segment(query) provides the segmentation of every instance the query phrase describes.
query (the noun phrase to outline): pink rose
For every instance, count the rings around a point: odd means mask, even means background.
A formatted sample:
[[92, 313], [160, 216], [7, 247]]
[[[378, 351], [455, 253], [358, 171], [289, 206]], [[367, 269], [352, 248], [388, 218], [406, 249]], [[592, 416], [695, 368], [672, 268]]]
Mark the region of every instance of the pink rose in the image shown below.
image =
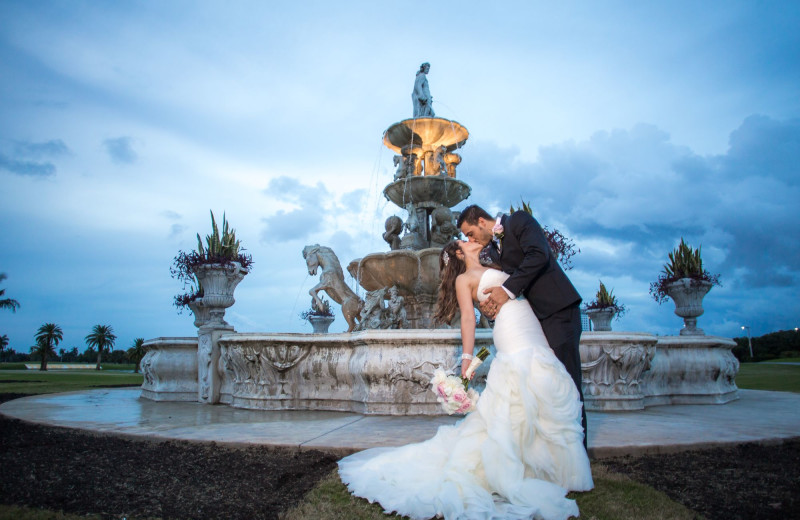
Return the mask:
[[502, 225], [498, 222], [493, 226], [492, 231], [494, 237], [501, 241], [504, 236], [504, 229]]

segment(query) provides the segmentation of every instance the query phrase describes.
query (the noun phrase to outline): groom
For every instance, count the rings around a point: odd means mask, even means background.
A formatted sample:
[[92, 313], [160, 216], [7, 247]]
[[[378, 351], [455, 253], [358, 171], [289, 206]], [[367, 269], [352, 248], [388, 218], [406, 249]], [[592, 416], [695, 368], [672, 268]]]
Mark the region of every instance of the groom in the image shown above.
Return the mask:
[[[574, 381], [583, 404], [579, 344], [581, 329], [580, 308], [581, 298], [559, 265], [538, 222], [526, 212], [521, 210], [495, 219], [476, 204], [463, 209], [456, 224], [468, 240], [480, 243], [491, 260], [510, 276], [502, 285], [483, 290], [491, 295], [481, 304], [482, 312], [493, 319], [500, 307], [510, 299], [522, 295], [527, 299], [539, 321], [550, 346]], [[582, 425], [584, 429], [584, 445], [587, 446], [585, 408], [582, 413]]]

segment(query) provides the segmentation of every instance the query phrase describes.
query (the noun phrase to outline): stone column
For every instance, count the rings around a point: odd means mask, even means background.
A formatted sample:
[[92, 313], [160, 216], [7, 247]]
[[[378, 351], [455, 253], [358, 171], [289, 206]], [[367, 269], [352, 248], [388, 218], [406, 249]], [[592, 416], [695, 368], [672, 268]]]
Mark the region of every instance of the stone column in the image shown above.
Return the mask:
[[205, 404], [219, 404], [221, 381], [217, 367], [219, 363], [220, 353], [219, 338], [223, 335], [234, 331], [233, 326], [208, 323], [198, 329], [198, 348], [197, 352], [198, 362], [198, 401]]

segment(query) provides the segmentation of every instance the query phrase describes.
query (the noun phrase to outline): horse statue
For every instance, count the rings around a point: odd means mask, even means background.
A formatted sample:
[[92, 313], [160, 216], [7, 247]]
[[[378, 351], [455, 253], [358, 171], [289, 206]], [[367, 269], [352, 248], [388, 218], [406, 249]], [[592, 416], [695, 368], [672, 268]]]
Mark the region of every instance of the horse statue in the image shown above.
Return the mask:
[[304, 246], [303, 256], [306, 261], [309, 275], [316, 276], [318, 267], [322, 269], [319, 283], [309, 291], [318, 309], [322, 309], [323, 303], [317, 293], [324, 290], [332, 300], [341, 305], [343, 315], [349, 326], [347, 332], [352, 332], [356, 327], [364, 303], [344, 281], [343, 270], [337, 257], [331, 248], [317, 244]]

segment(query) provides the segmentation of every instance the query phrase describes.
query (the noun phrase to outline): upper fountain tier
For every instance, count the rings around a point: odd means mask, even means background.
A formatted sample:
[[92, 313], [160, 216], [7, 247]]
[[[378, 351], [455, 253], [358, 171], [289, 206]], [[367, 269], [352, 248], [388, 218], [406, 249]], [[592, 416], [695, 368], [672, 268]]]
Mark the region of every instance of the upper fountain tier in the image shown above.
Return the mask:
[[433, 151], [444, 145], [448, 153], [463, 146], [469, 136], [467, 129], [457, 122], [435, 117], [418, 117], [404, 120], [394, 124], [385, 131], [383, 141], [386, 146], [398, 153], [402, 153], [412, 148], [416, 148], [423, 152]]

